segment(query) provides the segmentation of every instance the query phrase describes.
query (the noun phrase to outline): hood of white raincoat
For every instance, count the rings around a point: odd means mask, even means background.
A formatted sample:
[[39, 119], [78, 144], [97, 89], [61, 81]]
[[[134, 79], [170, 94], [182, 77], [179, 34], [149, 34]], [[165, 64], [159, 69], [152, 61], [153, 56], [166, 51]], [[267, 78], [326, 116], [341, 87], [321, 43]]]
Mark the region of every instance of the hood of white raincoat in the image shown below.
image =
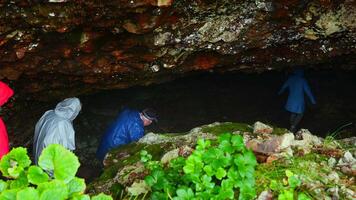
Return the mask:
[[47, 111], [40, 119], [37, 123], [35, 129], [34, 142], [33, 151], [36, 165], [38, 162], [39, 156], [44, 148], [51, 144], [60, 144], [66, 148], [70, 150], [75, 150], [75, 132], [72, 123], [79, 113], [81, 109], [81, 104], [79, 98], [68, 98], [57, 104], [56, 109]]
[[54, 111], [56, 115], [68, 119], [72, 121], [76, 118], [79, 113], [81, 109], [81, 104], [79, 99], [77, 98], [68, 98], [58, 103]]

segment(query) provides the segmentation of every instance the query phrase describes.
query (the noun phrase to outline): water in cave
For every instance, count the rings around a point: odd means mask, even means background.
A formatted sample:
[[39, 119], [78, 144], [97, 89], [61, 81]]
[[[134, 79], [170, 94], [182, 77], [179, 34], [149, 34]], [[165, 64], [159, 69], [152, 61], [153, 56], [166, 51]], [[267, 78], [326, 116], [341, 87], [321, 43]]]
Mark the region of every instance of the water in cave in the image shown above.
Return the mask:
[[[251, 124], [255, 121], [259, 121], [281, 127], [289, 127], [289, 114], [283, 109], [287, 96], [287, 92], [280, 96], [276, 94], [287, 77], [287, 72], [270, 71], [261, 74], [231, 73], [227, 74], [207, 73], [193, 75], [167, 83], [142, 87], [135, 87], [123, 90], [117, 90], [103, 91], [92, 95], [80, 96], [83, 105], [83, 109], [75, 121], [77, 154], [81, 160], [82, 166], [79, 172], [79, 176], [83, 176], [89, 181], [100, 174], [99, 163], [94, 159], [99, 140], [109, 123], [113, 121], [121, 109], [126, 106], [138, 109], [149, 107], [155, 108], [159, 114], [159, 122], [146, 128], [147, 132], [151, 131], [160, 133], [183, 132], [204, 124], [227, 121], [240, 122]], [[314, 135], [325, 136], [333, 132], [343, 125], [350, 124], [338, 133], [337, 137], [350, 137], [355, 130], [356, 114], [356, 78], [356, 72], [352, 71], [324, 70], [310, 70], [306, 72], [306, 77], [317, 100], [317, 105], [313, 106], [307, 101], [306, 111], [302, 121], [300, 127], [309, 129]], [[7, 120], [13, 144], [31, 147], [31, 140], [34, 125], [46, 109], [52, 109], [57, 102], [42, 103], [36, 102], [31, 102], [31, 107], [26, 107], [26, 111], [16, 113]], [[26, 124], [21, 123], [25, 118]]]

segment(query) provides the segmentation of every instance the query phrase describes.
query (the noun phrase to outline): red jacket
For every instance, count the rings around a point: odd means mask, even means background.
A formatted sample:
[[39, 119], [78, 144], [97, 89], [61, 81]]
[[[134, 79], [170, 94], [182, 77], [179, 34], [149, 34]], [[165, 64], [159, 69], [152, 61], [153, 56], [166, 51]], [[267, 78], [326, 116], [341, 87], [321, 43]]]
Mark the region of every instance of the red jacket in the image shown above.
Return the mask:
[[[9, 150], [9, 145], [7, 131], [2, 119], [0, 117], [0, 159], [1, 159], [3, 155], [7, 154]], [[9, 98], [13, 95], [13, 90], [10, 88], [4, 83], [0, 81], [0, 106], [1, 106], [7, 102]]]

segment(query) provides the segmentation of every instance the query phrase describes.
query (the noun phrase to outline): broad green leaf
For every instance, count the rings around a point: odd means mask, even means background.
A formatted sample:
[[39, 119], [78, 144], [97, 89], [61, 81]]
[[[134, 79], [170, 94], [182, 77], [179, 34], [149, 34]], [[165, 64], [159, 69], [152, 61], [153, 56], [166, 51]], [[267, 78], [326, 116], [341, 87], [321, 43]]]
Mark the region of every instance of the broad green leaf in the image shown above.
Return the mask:
[[205, 165], [203, 169], [209, 177], [210, 176], [214, 175], [214, 173], [215, 173], [210, 165], [206, 165], [206, 167]]
[[283, 185], [275, 180], [271, 180], [270, 185], [271, 186], [269, 186], [271, 190], [275, 191], [279, 191], [282, 190], [283, 186]]
[[60, 188], [56, 189], [48, 189], [43, 191], [40, 196], [40, 200], [64, 200], [68, 198], [68, 192], [67, 192]]
[[47, 182], [49, 178], [47, 174], [41, 168], [37, 166], [30, 166], [27, 177], [30, 183], [37, 185], [44, 182]]
[[219, 180], [220, 180], [224, 177], [226, 176], [226, 170], [225, 169], [220, 167], [221, 168], [218, 168], [215, 174], [216, 178]]
[[241, 176], [244, 177], [253, 177], [254, 172], [254, 168], [257, 163], [256, 159], [254, 155], [251, 151], [247, 151], [242, 155], [240, 154], [236, 156], [235, 160], [234, 158], [234, 163], [238, 166], [238, 170]]
[[112, 200], [112, 197], [104, 194], [103, 193], [99, 193], [101, 194], [95, 196], [90, 199], [92, 200]]
[[18, 178], [18, 177], [24, 170], [21, 166], [17, 166], [15, 167], [9, 168], [8, 171], [9, 176], [13, 178]]
[[73, 200], [90, 200], [90, 196], [89, 195], [79, 194], [74, 194], [72, 198], [70, 199]]
[[176, 191], [178, 198], [176, 197], [173, 199], [185, 200], [189, 200], [193, 198], [194, 198], [194, 193], [191, 188], [181, 188]]
[[43, 150], [42, 154], [39, 158], [39, 166], [43, 169], [47, 171], [54, 171], [54, 176], [56, 179], [65, 181], [67, 183], [74, 178], [75, 175], [80, 165], [78, 159], [73, 153], [66, 149], [61, 145], [57, 144], [51, 144]]
[[241, 179], [241, 177], [238, 172], [236, 168], [235, 167], [231, 167], [228, 171], [227, 175], [229, 179], [235, 180], [236, 181], [240, 179]]
[[253, 152], [250, 150], [248, 152], [247, 150], [244, 154], [245, 163], [248, 165], [255, 166], [257, 165], [257, 161], [255, 156]]
[[298, 195], [298, 200], [311, 200], [311, 198], [309, 198], [305, 193], [301, 193], [299, 194]]
[[248, 184], [243, 184], [240, 188], [239, 200], [246, 200], [255, 199], [256, 195], [255, 187], [252, 187]]
[[149, 154], [146, 150], [142, 150], [140, 153], [142, 163], [143, 162], [147, 162], [151, 160], [152, 159], [152, 155]]
[[202, 157], [205, 163], [211, 165], [213, 169], [216, 169], [220, 167], [227, 167], [229, 164], [230, 166], [231, 157], [228, 153], [225, 157], [223, 150], [216, 148], [211, 148], [202, 156], [204, 157]]
[[201, 150], [203, 150], [207, 148], [208, 146], [209, 148], [211, 144], [210, 140], [199, 139], [197, 142], [197, 146], [196, 149]]
[[228, 188], [230, 189], [221, 189], [217, 197], [219, 199], [225, 199], [223, 200], [228, 199], [234, 199], [234, 192], [232, 188]]
[[166, 200], [167, 198], [167, 194], [162, 192], [153, 192], [150, 199], [157, 200]]
[[17, 194], [16, 199], [19, 200], [38, 200], [39, 198], [39, 194], [37, 190], [35, 188], [29, 187], [30, 188], [26, 188], [17, 192]]
[[219, 144], [219, 148], [225, 152], [226, 153], [233, 153], [234, 150], [230, 142], [231, 141], [224, 140]]
[[140, 151], [140, 155], [143, 156], [147, 155], [149, 153], [145, 150], [141, 150], [143, 151]]
[[196, 199], [206, 200], [211, 199], [212, 199], [212, 195], [210, 190], [206, 190], [202, 192], [196, 192]]
[[211, 176], [205, 175], [203, 175], [202, 178], [202, 183], [204, 187], [208, 189], [212, 189], [215, 185], [216, 184], [210, 181], [212, 180]]
[[201, 172], [204, 165], [201, 158], [197, 156], [193, 155], [190, 155], [186, 161], [186, 165], [183, 168], [183, 169], [186, 174], [193, 173], [197, 173]]
[[0, 199], [3, 200], [16, 200], [16, 195], [18, 191], [18, 189], [12, 189], [8, 190], [4, 190], [1, 194], [0, 192]]
[[[31, 164], [31, 160], [29, 158], [27, 154], [27, 149], [26, 149], [22, 147], [18, 147], [11, 150], [7, 155], [3, 156], [3, 157], [0, 162], [0, 169], [2, 173], [3, 176], [8, 177], [17, 178], [17, 177], [21, 172], [21, 171], [27, 167]], [[9, 173], [9, 169], [11, 174], [16, 176], [11, 176]], [[16, 168], [21, 167], [18, 169]]]
[[75, 177], [75, 178], [71, 180], [68, 184], [69, 193], [70, 197], [73, 193], [77, 193], [82, 194], [85, 190], [86, 186], [85, 184], [85, 180], [80, 178]]
[[292, 171], [288, 170], [286, 170], [285, 173], [288, 178], [294, 175]]
[[223, 134], [221, 134], [218, 139], [219, 143], [222, 143], [224, 141], [230, 142], [231, 134], [227, 133]]
[[5, 190], [8, 186], [8, 185], [5, 181], [1, 180], [0, 181], [0, 193]]
[[25, 188], [27, 187], [29, 183], [27, 178], [25, 174], [25, 172], [22, 172], [18, 177], [17, 179], [10, 181], [10, 188], [13, 189], [20, 189]]
[[49, 182], [45, 182], [38, 185], [37, 189], [40, 194], [40, 199], [43, 200], [50, 200], [52, 194], [53, 199], [56, 200], [64, 199], [68, 198], [69, 195], [68, 188], [64, 181], [58, 180], [53, 180]]
[[222, 181], [221, 184], [221, 188], [225, 190], [230, 189], [232, 189], [234, 185], [234, 182], [233, 181], [229, 179], [226, 179]]
[[294, 200], [294, 190], [290, 189], [291, 190], [285, 190], [280, 194], [278, 196], [278, 200]]
[[294, 176], [290, 176], [288, 179], [289, 186], [292, 188], [295, 188], [301, 185], [301, 182], [296, 176], [292, 175]]
[[145, 177], [145, 182], [148, 184], [146, 185], [152, 186], [158, 181], [152, 176], [150, 175]]
[[243, 137], [240, 135], [233, 135], [231, 139], [232, 146], [236, 149], [234, 150], [236, 150], [241, 152], [245, 150], [245, 146], [243, 141]]

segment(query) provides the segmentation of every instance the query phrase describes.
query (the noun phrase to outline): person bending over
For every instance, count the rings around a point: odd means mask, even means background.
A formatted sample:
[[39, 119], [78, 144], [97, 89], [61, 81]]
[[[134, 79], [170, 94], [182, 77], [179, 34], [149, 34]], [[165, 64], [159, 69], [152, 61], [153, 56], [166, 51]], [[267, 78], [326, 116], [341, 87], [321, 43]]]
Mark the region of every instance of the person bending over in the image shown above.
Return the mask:
[[103, 136], [100, 143], [99, 147], [97, 151], [97, 158], [102, 161], [103, 161], [107, 152], [116, 147], [136, 141], [138, 141], [144, 134], [144, 127], [150, 125], [153, 121], [157, 122], [157, 114], [153, 109], [147, 108], [141, 111], [133, 110], [127, 108], [122, 111], [118, 117], [109, 127]]

